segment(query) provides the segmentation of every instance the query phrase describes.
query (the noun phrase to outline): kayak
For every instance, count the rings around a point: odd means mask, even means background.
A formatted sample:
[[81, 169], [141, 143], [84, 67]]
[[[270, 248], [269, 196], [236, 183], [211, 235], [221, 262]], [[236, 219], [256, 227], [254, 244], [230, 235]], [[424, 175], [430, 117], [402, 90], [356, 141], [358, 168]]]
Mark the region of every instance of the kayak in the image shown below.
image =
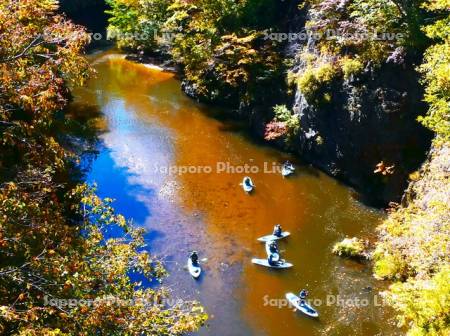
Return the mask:
[[286, 177], [293, 174], [295, 171], [295, 167], [291, 164], [283, 164], [282, 167], [281, 173], [283, 177]]
[[303, 313], [311, 317], [317, 317], [319, 316], [318, 312], [305, 301], [302, 303], [300, 303], [300, 298], [294, 294], [292, 293], [288, 293], [285, 295], [287, 300], [297, 309]]
[[270, 244], [274, 241], [266, 241], [265, 246], [266, 251], [268, 258], [271, 254], [273, 256], [273, 260], [275, 261], [279, 261], [280, 260], [280, 256], [279, 253], [274, 253], [270, 251]]
[[285, 262], [286, 261], [280, 261], [276, 264], [278, 265], [271, 265], [269, 264], [267, 259], [261, 259], [253, 258], [252, 261], [252, 263], [263, 266], [271, 268], [279, 269], [283, 269], [293, 267], [293, 264]]
[[188, 258], [188, 268], [189, 272], [192, 276], [193, 277], [197, 279], [200, 275], [201, 273], [201, 268], [199, 264], [195, 265], [192, 262], [191, 258]]
[[256, 240], [263, 242], [272, 241], [282, 239], [287, 237], [291, 234], [289, 233], [291, 232], [283, 231], [280, 237], [273, 235], [267, 235], [259, 238]]
[[248, 193], [252, 192], [255, 186], [254, 185], [250, 177], [244, 177], [242, 184], [244, 191]]
[[283, 165], [281, 172], [282, 176], [285, 177], [289, 176], [293, 174], [294, 174], [295, 170], [295, 169], [292, 165], [290, 166]]

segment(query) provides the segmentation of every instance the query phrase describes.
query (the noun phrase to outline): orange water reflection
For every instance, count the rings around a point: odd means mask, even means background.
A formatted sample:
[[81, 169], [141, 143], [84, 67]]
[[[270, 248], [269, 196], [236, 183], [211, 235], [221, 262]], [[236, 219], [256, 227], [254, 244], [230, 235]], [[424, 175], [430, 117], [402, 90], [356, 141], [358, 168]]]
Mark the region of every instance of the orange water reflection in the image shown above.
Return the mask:
[[[321, 315], [319, 320], [311, 320], [285, 307], [280, 308], [264, 305], [271, 299], [283, 299], [285, 293], [307, 287], [312, 297], [325, 302], [329, 295], [339, 295], [341, 299], [372, 298], [380, 286], [371, 277], [370, 270], [361, 265], [334, 257], [330, 252], [332, 244], [345, 236], [370, 235], [383, 216], [380, 212], [363, 206], [352, 197], [352, 191], [311, 167], [299, 165], [296, 176], [284, 180], [277, 171], [266, 172], [265, 165], [271, 170], [289, 157], [273, 149], [253, 143], [242, 134], [238, 125], [212, 117], [214, 111], [191, 100], [181, 93], [179, 82], [170, 74], [126, 61], [121, 57], [110, 52], [92, 57], [98, 74], [88, 87], [77, 91], [74, 106], [85, 104], [96, 105], [104, 113], [108, 130], [102, 137], [116, 167], [127, 170], [129, 184], [142, 186], [153, 193], [139, 191], [131, 196], [145, 205], [151, 214], [142, 224], [161, 233], [161, 238], [154, 240], [153, 252], [168, 255], [168, 267], [172, 274], [167, 283], [174, 285], [177, 294], [200, 299], [213, 316], [209, 328], [202, 331], [203, 335], [348, 335], [394, 335], [389, 313], [370, 302], [368, 307], [359, 308], [335, 305], [317, 307]], [[277, 272], [251, 265], [250, 258], [265, 256], [263, 245], [255, 239], [270, 232], [277, 222], [293, 234], [290, 238], [280, 243], [283, 256], [295, 265], [293, 269]], [[195, 248], [201, 252], [201, 257], [207, 257], [205, 277], [198, 283], [193, 282], [182, 267], [188, 250]], [[249, 173], [256, 185], [256, 192], [250, 196], [245, 194], [239, 185], [245, 173], [217, 173], [217, 165], [222, 162], [235, 167], [246, 165], [259, 168], [259, 172]], [[187, 174], [166, 174], [167, 168], [192, 166], [212, 171]], [[96, 174], [109, 174], [116, 168], [101, 166]]]

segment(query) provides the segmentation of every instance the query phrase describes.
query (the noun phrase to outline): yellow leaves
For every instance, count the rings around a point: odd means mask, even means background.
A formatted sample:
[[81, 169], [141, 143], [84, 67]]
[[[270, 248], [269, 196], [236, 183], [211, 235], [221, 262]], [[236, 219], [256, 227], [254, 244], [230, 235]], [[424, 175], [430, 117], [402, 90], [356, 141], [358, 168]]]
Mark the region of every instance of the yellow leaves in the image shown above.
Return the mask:
[[66, 280], [64, 283], [63, 288], [65, 291], [69, 291], [71, 288], [72, 290], [73, 284], [71, 281], [72, 280]]
[[329, 63], [324, 60], [316, 61], [316, 63], [310, 65], [298, 76], [297, 83], [299, 89], [306, 98], [306, 99], [310, 101], [316, 98], [318, 92], [329, 84], [339, 73], [338, 69], [334, 65]]
[[359, 73], [364, 69], [364, 65], [362, 61], [358, 58], [355, 58], [345, 57], [340, 60], [340, 65], [342, 69], [344, 76], [345, 79], [349, 79], [352, 75], [355, 75]]
[[[85, 32], [53, 13], [57, 2], [47, 0], [43, 1], [30, 0], [28, 1], [14, 1], [4, 9], [4, 17], [0, 15], [0, 24], [4, 33], [0, 41], [0, 49], [6, 52], [1, 59], [10, 60], [1, 64], [2, 89], [5, 93], [0, 99], [0, 105], [18, 105], [33, 116], [36, 122], [47, 122], [52, 113], [64, 107], [66, 102], [58, 92], [62, 92], [65, 80], [79, 82], [88, 75], [88, 63], [79, 55], [87, 40]], [[57, 64], [64, 63], [68, 64], [67, 68], [62, 68]], [[57, 43], [57, 52], [52, 54]], [[46, 36], [45, 40], [38, 36]]]
[[116, 3], [120, 5], [124, 5], [128, 7], [133, 7], [138, 8], [139, 4], [139, 0], [115, 0]]
[[336, 243], [333, 247], [332, 252], [339, 256], [353, 258], [361, 258], [366, 257], [365, 248], [366, 250], [365, 242], [355, 237], [351, 238], [346, 238], [340, 242]]
[[33, 102], [33, 99], [29, 96], [25, 95], [21, 95], [20, 97], [19, 95], [19, 100], [26, 106], [32, 106]]
[[409, 179], [412, 181], [418, 181], [420, 179], [421, 175], [419, 171], [416, 171], [410, 174], [409, 175]]
[[385, 293], [387, 300], [395, 309], [401, 313], [399, 321], [404, 325], [409, 325], [410, 329], [407, 335], [432, 335], [441, 336], [448, 335], [449, 328], [448, 321], [450, 310], [450, 267], [447, 265], [441, 268], [438, 272], [429, 279], [418, 279], [412, 280], [402, 283], [396, 283], [391, 286], [389, 292]]
[[70, 335], [63, 332], [58, 328], [54, 329], [47, 329], [44, 331], [44, 335], [47, 336], [68, 336]]
[[200, 306], [193, 306], [191, 310], [194, 313], [203, 313], [205, 312], [204, 307]]
[[121, 215], [116, 216], [117, 224], [122, 227], [125, 227], [127, 223], [125, 217]]
[[449, 78], [450, 74], [450, 15], [448, 11], [450, 4], [450, 0], [439, 0], [435, 1], [429, 1], [423, 6], [432, 13], [434, 11], [439, 12], [446, 9], [448, 13], [442, 12], [442, 18], [423, 28], [427, 36], [435, 40], [435, 43], [428, 48], [425, 53], [424, 62], [419, 68], [423, 75], [423, 80], [426, 85], [425, 101], [430, 105], [428, 113], [424, 116], [417, 118], [423, 125], [429, 128], [437, 134], [435, 144], [448, 142], [450, 138], [450, 82]]
[[445, 10], [449, 10], [450, 8], [450, 0], [430, 0], [426, 2], [421, 6], [424, 8], [431, 11]]
[[58, 314], [61, 319], [66, 320], [67, 320], [69, 316], [65, 313], [63, 312], [61, 312]]
[[[4, 265], [24, 263], [24, 270], [12, 273], [13, 285], [3, 280], [1, 285], [2, 301], [5, 305], [0, 308], [0, 319], [9, 322], [11, 329], [24, 336], [48, 335], [92, 335], [101, 330], [106, 334], [115, 334], [119, 328], [115, 323], [103, 323], [102, 318], [121, 324], [119, 333], [141, 335], [148, 331], [142, 325], [162, 324], [161, 330], [167, 329], [166, 325], [177, 324], [180, 330], [187, 331], [197, 328], [199, 323], [192, 323], [188, 312], [174, 312], [151, 307], [148, 315], [141, 304], [140, 310], [110, 304], [90, 313], [86, 305], [77, 310], [66, 307], [68, 313], [41, 303], [45, 300], [70, 299], [94, 299], [106, 292], [117, 299], [132, 300], [137, 297], [129, 278], [130, 269], [151, 279], [162, 274], [161, 265], [153, 261], [148, 254], [138, 252], [143, 243], [142, 232], [132, 227], [123, 216], [116, 215], [107, 200], [103, 201], [86, 185], [79, 186], [67, 196], [61, 195], [67, 186], [64, 179], [67, 154], [53, 136], [54, 113], [65, 107], [68, 91], [65, 83], [83, 83], [89, 73], [88, 63], [80, 56], [88, 36], [84, 32], [53, 12], [55, 2], [46, 0], [7, 1], [0, 1], [0, 25], [3, 34], [0, 39], [1, 59], [14, 59], [0, 64], [0, 78], [2, 89], [0, 100], [0, 118], [9, 125], [2, 139], [1, 157], [5, 153], [4, 148], [20, 156], [20, 176], [16, 176], [20, 183], [3, 183], [0, 195], [0, 245], [6, 249]], [[128, 233], [127, 240], [105, 241], [103, 230], [120, 225]], [[29, 46], [34, 36], [48, 33], [40, 46]], [[17, 113], [6, 113], [4, 106], [22, 109]], [[142, 296], [151, 297], [152, 289], [142, 289]], [[122, 1], [132, 6], [140, 1]], [[211, 41], [201, 38], [200, 42], [207, 45]], [[68, 212], [74, 221], [67, 220]], [[22, 116], [20, 121], [11, 118]], [[21, 310], [15, 310], [16, 304]]]
[[15, 311], [9, 307], [7, 306], [0, 306], [0, 315], [3, 319], [7, 321], [11, 321], [15, 320], [19, 318], [19, 315], [15, 313]]
[[407, 193], [407, 206], [400, 206], [395, 211], [390, 213], [388, 218], [380, 228], [380, 238], [374, 255], [375, 259], [375, 275], [379, 278], [392, 278], [401, 280], [394, 283], [386, 293], [388, 299], [388, 303], [398, 311], [400, 321], [409, 328], [408, 335], [448, 335], [448, 315], [450, 311], [450, 276], [448, 247], [450, 242], [450, 238], [447, 233], [450, 228], [448, 217], [450, 211], [448, 202], [449, 184], [447, 167], [449, 160], [449, 150], [447, 145], [443, 147], [435, 146], [431, 152], [432, 156], [430, 161], [426, 163], [420, 172], [415, 172], [411, 178], [415, 181], [410, 186]]

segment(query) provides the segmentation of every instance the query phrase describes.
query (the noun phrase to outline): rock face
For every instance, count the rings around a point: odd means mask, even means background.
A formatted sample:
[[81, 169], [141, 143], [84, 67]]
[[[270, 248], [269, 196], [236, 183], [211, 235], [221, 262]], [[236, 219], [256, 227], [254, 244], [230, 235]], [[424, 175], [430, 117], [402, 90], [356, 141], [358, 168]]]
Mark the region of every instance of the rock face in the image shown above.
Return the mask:
[[[333, 83], [331, 92], [332, 96], [331, 103], [317, 107], [309, 106], [299, 91], [297, 95], [293, 110], [299, 114], [301, 128], [298, 151], [304, 158], [332, 175], [344, 180], [354, 186], [372, 201], [385, 203], [399, 200], [407, 184], [409, 174], [417, 169], [425, 159], [432, 135], [416, 121], [418, 115], [425, 114], [427, 107], [422, 102], [423, 93], [418, 81], [418, 76], [412, 67], [388, 65], [375, 72], [369, 70], [357, 78]], [[388, 171], [380, 169], [379, 173], [373, 173], [380, 162], [386, 167], [392, 167]]]

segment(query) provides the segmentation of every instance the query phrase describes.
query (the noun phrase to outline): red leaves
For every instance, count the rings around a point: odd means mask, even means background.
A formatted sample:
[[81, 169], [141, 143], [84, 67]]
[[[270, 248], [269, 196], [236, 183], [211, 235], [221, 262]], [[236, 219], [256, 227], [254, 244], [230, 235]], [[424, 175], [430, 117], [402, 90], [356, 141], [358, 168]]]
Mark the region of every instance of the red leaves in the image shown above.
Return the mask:
[[385, 161], [382, 161], [376, 165], [376, 169], [374, 171], [375, 174], [382, 174], [383, 176], [390, 175], [394, 174], [395, 165], [388, 166], [383, 162]]
[[264, 138], [269, 141], [277, 139], [286, 134], [287, 134], [288, 130], [286, 123], [287, 122], [282, 122], [272, 121], [266, 125]]

